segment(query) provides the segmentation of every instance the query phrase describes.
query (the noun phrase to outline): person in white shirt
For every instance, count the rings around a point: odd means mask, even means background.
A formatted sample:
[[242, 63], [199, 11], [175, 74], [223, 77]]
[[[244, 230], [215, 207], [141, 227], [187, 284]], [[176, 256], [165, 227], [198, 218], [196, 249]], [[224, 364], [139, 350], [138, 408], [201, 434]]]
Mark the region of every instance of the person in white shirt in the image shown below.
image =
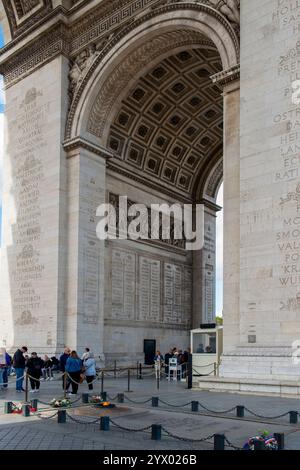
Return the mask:
[[85, 355], [83, 362], [84, 371], [86, 380], [87, 381], [89, 390], [93, 390], [93, 382], [96, 376], [96, 362], [94, 356], [92, 352], [86, 352]]

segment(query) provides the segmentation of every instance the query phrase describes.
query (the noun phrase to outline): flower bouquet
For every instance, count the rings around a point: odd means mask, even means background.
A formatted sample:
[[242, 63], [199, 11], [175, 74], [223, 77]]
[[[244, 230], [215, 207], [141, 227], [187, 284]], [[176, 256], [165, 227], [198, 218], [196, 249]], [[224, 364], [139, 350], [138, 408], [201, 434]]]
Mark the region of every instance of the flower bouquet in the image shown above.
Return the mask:
[[12, 403], [12, 413], [17, 414], [21, 414], [22, 412], [23, 403], [21, 402], [19, 403]]
[[50, 405], [54, 408], [63, 408], [71, 406], [71, 402], [69, 398], [57, 399], [55, 398], [51, 400]]
[[255, 443], [258, 442], [263, 442], [266, 450], [278, 450], [279, 448], [278, 443], [274, 436], [269, 435], [269, 431], [261, 431], [259, 435], [249, 438], [248, 440], [245, 444], [243, 448], [246, 450], [254, 450]]

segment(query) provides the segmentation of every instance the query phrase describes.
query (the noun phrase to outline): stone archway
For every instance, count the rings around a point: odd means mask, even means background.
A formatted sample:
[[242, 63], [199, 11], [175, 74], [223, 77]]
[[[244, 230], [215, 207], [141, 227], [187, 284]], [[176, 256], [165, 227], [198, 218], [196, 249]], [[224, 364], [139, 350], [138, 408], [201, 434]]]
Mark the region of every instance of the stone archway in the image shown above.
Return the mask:
[[[188, 329], [203, 322], [212, 322], [214, 318], [215, 235], [216, 189], [222, 176], [223, 138], [223, 103], [220, 86], [225, 86], [225, 104], [231, 100], [238, 106], [238, 40], [232, 26], [216, 11], [201, 4], [175, 5], [163, 7], [135, 22], [116, 38], [91, 46], [80, 54], [71, 71], [72, 102], [66, 128], [65, 149], [69, 157], [77, 157], [77, 164], [70, 158], [69, 179], [78, 179], [78, 168], [86, 166], [86, 150], [109, 156], [105, 166], [105, 177], [102, 181], [111, 199], [125, 192], [131, 201], [144, 203], [148, 200], [167, 202], [205, 202], [205, 248], [191, 257], [172, 246], [148, 250], [141, 246], [108, 244], [103, 252], [102, 262], [107, 272], [112, 272], [112, 277], [104, 282], [106, 297], [103, 303], [104, 351], [109, 359], [125, 355], [129, 347], [128, 360], [141, 354], [134, 332], [140, 337], [151, 334], [165, 348], [170, 346], [167, 337], [172, 332], [174, 342], [187, 345]], [[186, 295], [189, 301], [180, 305], [182, 312], [175, 317], [166, 312], [169, 300], [164, 293], [173, 281], [172, 290], [182, 281], [181, 299]], [[145, 296], [145, 282], [158, 300], [150, 311]], [[87, 164], [87, 173], [100, 173], [99, 164]], [[230, 123], [238, 133], [238, 114], [233, 113], [234, 119]], [[86, 227], [78, 227], [82, 239], [88, 239]], [[134, 286], [126, 284], [126, 275], [133, 282]], [[193, 283], [194, 302], [189, 289]], [[74, 229], [73, 218], [69, 238]], [[168, 310], [176, 311], [174, 304]], [[227, 153], [232, 157], [229, 144]]]

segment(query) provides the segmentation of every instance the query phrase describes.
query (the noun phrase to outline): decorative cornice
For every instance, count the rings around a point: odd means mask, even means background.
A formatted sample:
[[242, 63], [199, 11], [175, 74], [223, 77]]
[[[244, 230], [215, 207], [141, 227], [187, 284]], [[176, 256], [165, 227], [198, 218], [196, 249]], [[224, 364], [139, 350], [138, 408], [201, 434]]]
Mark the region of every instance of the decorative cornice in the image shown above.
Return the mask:
[[62, 54], [68, 57], [69, 53], [69, 44], [67, 30], [64, 22], [59, 22], [47, 32], [47, 34], [43, 35], [37, 40], [25, 47], [21, 49], [19, 53], [3, 62], [0, 67], [0, 72], [4, 77], [4, 83], [6, 88], [10, 87], [43, 65], [54, 59], [58, 55]]
[[93, 143], [79, 136], [76, 137], [63, 142], [63, 147], [66, 152], [70, 154], [69, 156], [72, 157], [72, 151], [83, 149], [88, 151], [91, 153], [108, 159], [113, 157], [113, 153], [101, 145]]
[[241, 80], [240, 79], [240, 64], [238, 64], [226, 70], [224, 70], [212, 76], [211, 79], [213, 82], [221, 88], [223, 88], [230, 83]]
[[[32, 26], [37, 24], [37, 22], [46, 16], [53, 8], [52, 4], [52, 0], [40, 0], [35, 2], [28, 0], [4, 0], [3, 5], [5, 9], [12, 37], [13, 38], [17, 37]], [[18, 8], [18, 3], [20, 5]], [[24, 11], [21, 9], [24, 8]]]

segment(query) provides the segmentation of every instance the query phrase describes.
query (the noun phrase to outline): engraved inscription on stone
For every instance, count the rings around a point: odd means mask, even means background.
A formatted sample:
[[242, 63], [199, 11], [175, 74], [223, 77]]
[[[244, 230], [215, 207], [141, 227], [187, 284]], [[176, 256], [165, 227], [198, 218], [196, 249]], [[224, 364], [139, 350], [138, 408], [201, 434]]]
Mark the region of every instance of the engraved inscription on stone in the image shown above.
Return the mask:
[[192, 270], [183, 266], [166, 263], [164, 265], [164, 322], [169, 323], [189, 324], [191, 317], [192, 289]]
[[140, 257], [139, 262], [139, 306], [138, 319], [141, 320], [158, 322], [160, 319], [160, 261], [144, 257]]
[[127, 320], [133, 320], [135, 317], [135, 292], [136, 280], [135, 257], [134, 253], [124, 252], [117, 250], [113, 250], [112, 255], [112, 318], [121, 318]]

